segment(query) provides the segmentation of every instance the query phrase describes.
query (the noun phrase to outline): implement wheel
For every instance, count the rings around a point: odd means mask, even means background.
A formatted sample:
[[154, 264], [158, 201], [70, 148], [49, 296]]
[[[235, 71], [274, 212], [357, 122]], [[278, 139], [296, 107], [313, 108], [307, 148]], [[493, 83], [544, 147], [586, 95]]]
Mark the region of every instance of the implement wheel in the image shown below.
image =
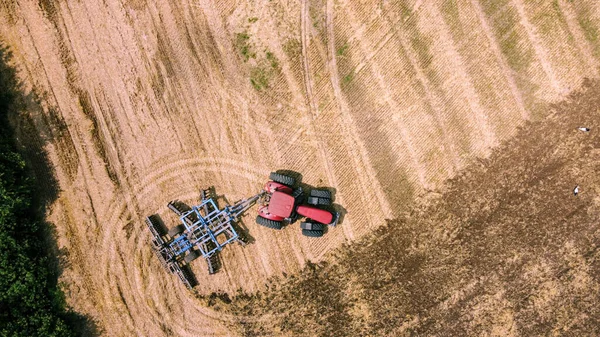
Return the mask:
[[185, 263], [188, 264], [193, 261], [199, 257], [200, 257], [200, 253], [196, 250], [191, 250], [184, 258]]
[[295, 179], [289, 176], [288, 176], [274, 172], [271, 172], [269, 178], [271, 180], [278, 183], [292, 187], [295, 183]]
[[304, 236], [311, 237], [322, 237], [323, 235], [323, 231], [319, 230], [312, 230], [302, 229], [302, 233]]
[[179, 225], [175, 226], [168, 231], [168, 235], [172, 238], [179, 234], [183, 233], [185, 229], [186, 228], [182, 225]]
[[256, 223], [265, 227], [278, 230], [282, 229], [282, 222], [280, 221], [271, 220], [258, 215], [256, 219]]

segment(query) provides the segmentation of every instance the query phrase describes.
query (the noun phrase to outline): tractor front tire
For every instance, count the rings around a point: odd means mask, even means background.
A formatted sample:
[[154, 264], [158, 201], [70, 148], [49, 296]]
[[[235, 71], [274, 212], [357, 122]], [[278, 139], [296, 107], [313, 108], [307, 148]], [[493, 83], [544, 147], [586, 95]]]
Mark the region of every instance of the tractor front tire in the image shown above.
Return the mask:
[[271, 180], [278, 183], [291, 187], [295, 185], [295, 179], [289, 176], [281, 174], [275, 172], [271, 172], [269, 178]]
[[258, 215], [256, 219], [256, 223], [265, 227], [273, 229], [280, 230], [282, 229], [282, 222], [280, 221], [271, 220]]
[[193, 261], [199, 257], [200, 257], [200, 253], [196, 250], [191, 250], [189, 254], [187, 254], [184, 258], [185, 263], [188, 264]]
[[322, 237], [323, 235], [323, 231], [319, 230], [312, 230], [302, 229], [302, 233], [304, 236], [311, 237]]
[[182, 225], [179, 225], [175, 226], [168, 231], [168, 235], [172, 238], [179, 234], [183, 233], [185, 229], [186, 228]]
[[316, 197], [315, 197], [312, 196], [307, 199], [307, 203], [314, 206], [327, 206], [331, 205], [331, 199], [326, 198]]
[[302, 222], [300, 226], [302, 230], [303, 229], [310, 230], [322, 231], [325, 229], [326, 225], [320, 223], [314, 222]]

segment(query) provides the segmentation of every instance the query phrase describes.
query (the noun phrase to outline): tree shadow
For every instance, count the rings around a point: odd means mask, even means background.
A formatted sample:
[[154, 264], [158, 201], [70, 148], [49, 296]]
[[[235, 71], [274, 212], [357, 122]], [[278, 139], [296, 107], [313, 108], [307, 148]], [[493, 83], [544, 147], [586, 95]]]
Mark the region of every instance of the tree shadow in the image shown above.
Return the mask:
[[11, 140], [25, 162], [28, 175], [34, 179], [30, 216], [33, 220], [41, 224], [39, 232], [34, 234], [39, 235], [42, 250], [45, 255], [44, 263], [48, 271], [48, 277], [47, 281], [49, 294], [54, 294], [52, 300], [58, 303], [61, 310], [58, 314], [73, 330], [77, 335], [86, 336], [99, 336], [102, 332], [96, 322], [90, 317], [73, 311], [66, 305], [63, 294], [58, 284], [58, 278], [70, 264], [68, 251], [64, 248], [60, 249], [56, 243], [57, 232], [54, 224], [45, 220], [48, 207], [57, 200], [60, 190], [54, 169], [45, 150], [47, 144], [57, 144], [64, 140], [68, 135], [66, 124], [56, 109], [50, 108], [45, 112], [40, 97], [34, 90], [26, 92], [25, 85], [18, 80], [16, 68], [11, 65], [13, 58], [12, 52], [0, 41], [0, 130], [5, 140]]

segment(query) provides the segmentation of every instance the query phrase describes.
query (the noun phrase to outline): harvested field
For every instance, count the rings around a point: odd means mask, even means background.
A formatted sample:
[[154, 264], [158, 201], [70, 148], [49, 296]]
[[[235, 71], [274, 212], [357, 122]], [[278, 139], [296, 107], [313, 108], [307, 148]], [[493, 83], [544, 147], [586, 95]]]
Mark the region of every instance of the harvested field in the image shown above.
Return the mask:
[[[256, 336], [290, 333], [294, 335], [347, 336], [548, 336], [597, 336], [600, 332], [600, 255], [600, 196], [600, 135], [576, 131], [577, 124], [600, 126], [600, 82], [588, 82], [582, 91], [569, 97], [565, 102], [552, 107], [552, 114], [541, 122], [528, 122], [513, 139], [494, 151], [490, 157], [473, 164], [449, 181], [445, 188], [420, 200], [409, 210], [373, 233], [338, 251], [335, 260], [306, 267], [299, 275], [290, 277], [260, 295], [234, 297], [231, 305], [216, 300], [215, 308], [224, 312], [269, 317], [267, 322], [243, 322], [235, 326], [243, 335]], [[586, 189], [576, 197], [572, 193], [573, 181]]]
[[[445, 188], [445, 181], [492, 152], [495, 147], [514, 136], [525, 122], [545, 120], [551, 113], [551, 106], [582, 86], [584, 78], [598, 77], [600, 8], [596, 1], [475, 0], [419, 1], [252, 1], [248, 2], [107, 0], [103, 1], [4, 1], [0, 3], [0, 37], [13, 52], [25, 88], [38, 95], [44, 111], [32, 110], [27, 116], [38, 132], [49, 137], [48, 151], [61, 191], [49, 212], [68, 266], [62, 277], [70, 306], [92, 317], [107, 335], [225, 335], [240, 319], [239, 312], [226, 313], [207, 306], [204, 297], [214, 292], [263, 292], [268, 278], [297, 274], [308, 261], [338, 263], [328, 252], [366, 236], [390, 220], [406, 227], [408, 244], [418, 232], [404, 214]], [[242, 220], [256, 243], [245, 247], [231, 246], [222, 252], [223, 271], [209, 277], [201, 261], [193, 266], [201, 284], [191, 293], [176, 278], [164, 272], [152, 254], [143, 217], [158, 212], [167, 222], [176, 220], [165, 207], [169, 200], [197, 201], [201, 189], [213, 185], [218, 193], [231, 202], [258, 192], [271, 170], [286, 169], [300, 172], [307, 184], [336, 188], [336, 201], [347, 210], [343, 223], [320, 239], [307, 239], [292, 227], [277, 233], [254, 224], [252, 211]], [[447, 249], [446, 256], [465, 268], [465, 277], [488, 272], [470, 263], [449, 241], [434, 249]], [[376, 303], [360, 297], [354, 327], [389, 333], [360, 315]], [[483, 310], [498, 297], [483, 299], [484, 284], [472, 277], [474, 296]], [[431, 291], [443, 297], [466, 285], [449, 283]], [[249, 315], [243, 320], [259, 326], [268, 318]], [[430, 222], [431, 232], [444, 233], [443, 223]], [[467, 301], [463, 308], [458, 302], [457, 312], [468, 312], [476, 303]], [[416, 322], [423, 332], [443, 332]], [[415, 299], [409, 311], [427, 308]], [[470, 221], [470, 214], [454, 214], [458, 221]], [[458, 178], [449, 186], [467, 185]], [[504, 275], [488, 280], [495, 286]], [[532, 336], [538, 330], [518, 330]], [[425, 299], [433, 305], [442, 297]], [[466, 326], [458, 323], [457, 333]]]

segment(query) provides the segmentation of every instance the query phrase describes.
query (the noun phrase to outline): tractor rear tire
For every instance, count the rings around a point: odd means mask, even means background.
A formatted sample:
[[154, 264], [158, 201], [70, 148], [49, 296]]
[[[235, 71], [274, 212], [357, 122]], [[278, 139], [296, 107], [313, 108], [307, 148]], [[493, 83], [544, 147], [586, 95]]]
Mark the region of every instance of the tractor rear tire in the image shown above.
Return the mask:
[[301, 229], [322, 231], [324, 230], [326, 226], [324, 224], [313, 222], [302, 222], [300, 226], [301, 228]]
[[307, 199], [307, 203], [314, 206], [327, 206], [331, 205], [331, 199], [312, 196]]
[[289, 176], [281, 174], [275, 172], [271, 172], [269, 178], [271, 180], [278, 183], [291, 187], [295, 185], [295, 179]]
[[179, 234], [183, 233], [185, 229], [186, 228], [182, 225], [179, 225], [175, 226], [168, 231], [168, 235], [172, 238]]
[[332, 203], [331, 199], [327, 198], [319, 198], [319, 200], [318, 205], [323, 206], [328, 206], [332, 204]]
[[322, 237], [323, 235], [323, 231], [319, 230], [312, 230], [302, 229], [302, 233], [304, 236], [311, 237]]
[[188, 264], [193, 261], [199, 257], [200, 257], [200, 253], [196, 250], [191, 250], [189, 254], [188, 254], [184, 257], [184, 261]]
[[282, 229], [282, 222], [280, 221], [271, 220], [258, 215], [256, 219], [256, 223], [265, 227], [273, 229], [280, 230]]
[[310, 191], [310, 196], [315, 197], [330, 199], [332, 199], [332, 196], [330, 191], [328, 190], [318, 190], [314, 189]]

